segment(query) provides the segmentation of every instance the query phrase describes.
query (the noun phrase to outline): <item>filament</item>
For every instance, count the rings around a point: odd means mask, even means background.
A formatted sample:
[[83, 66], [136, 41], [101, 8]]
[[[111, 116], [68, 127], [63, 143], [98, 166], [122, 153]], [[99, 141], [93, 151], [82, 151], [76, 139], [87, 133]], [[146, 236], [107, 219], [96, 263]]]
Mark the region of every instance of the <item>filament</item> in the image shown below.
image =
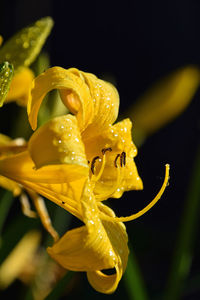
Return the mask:
[[104, 200], [111, 197], [116, 191], [119, 187], [121, 183], [122, 175], [122, 173], [119, 167], [117, 167], [117, 179], [114, 186], [111, 189], [108, 193], [103, 193], [95, 195], [96, 200], [99, 201]]

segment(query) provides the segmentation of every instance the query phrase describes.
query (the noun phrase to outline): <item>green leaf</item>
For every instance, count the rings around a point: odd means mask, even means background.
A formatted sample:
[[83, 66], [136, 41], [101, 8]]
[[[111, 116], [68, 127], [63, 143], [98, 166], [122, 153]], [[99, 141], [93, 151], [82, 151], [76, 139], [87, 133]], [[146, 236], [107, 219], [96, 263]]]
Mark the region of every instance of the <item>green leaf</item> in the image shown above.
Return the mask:
[[188, 284], [186, 281], [189, 275], [193, 259], [194, 251], [194, 246], [195, 242], [198, 238], [198, 234], [200, 203], [200, 183], [199, 185], [200, 177], [200, 144], [197, 150], [196, 158], [194, 161], [193, 172], [189, 186], [188, 192], [186, 196], [182, 217], [179, 230], [173, 255], [171, 267], [164, 297], [165, 300], [175, 300], [182, 299], [182, 295], [184, 291]]
[[37, 21], [29, 26], [24, 28], [13, 36], [6, 42], [0, 50], [0, 62], [7, 60], [13, 64], [16, 72], [21, 67], [27, 67], [35, 60], [46, 40], [53, 26], [53, 21], [51, 17], [46, 17]]
[[124, 275], [123, 280], [125, 284], [126, 289], [129, 296], [129, 299], [134, 300], [147, 300], [148, 298], [145, 285], [143, 279], [138, 263], [132, 248], [130, 244], [129, 246], [130, 250], [129, 258], [125, 274]]
[[9, 90], [13, 75], [14, 72], [13, 67], [11, 64], [6, 61], [0, 64], [0, 107], [2, 107], [6, 97]]

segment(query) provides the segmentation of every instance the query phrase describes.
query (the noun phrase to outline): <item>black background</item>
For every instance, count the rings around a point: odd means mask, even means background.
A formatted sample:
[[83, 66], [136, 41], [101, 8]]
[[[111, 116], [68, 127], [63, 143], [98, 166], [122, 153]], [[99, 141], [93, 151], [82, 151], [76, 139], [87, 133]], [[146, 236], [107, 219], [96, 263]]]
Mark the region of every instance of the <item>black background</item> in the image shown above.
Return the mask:
[[[200, 2], [196, 0], [152, 1], [143, 0], [139, 1], [60, 1], [36, 0], [34, 1], [1, 1], [0, 32], [6, 40], [16, 31], [42, 17], [49, 15], [54, 19], [55, 23], [53, 30], [45, 46], [45, 50], [49, 52], [52, 66], [57, 65], [67, 68], [74, 67], [93, 73], [100, 77], [107, 78], [112, 78], [120, 94], [120, 113], [128, 116], [128, 108], [153, 82], [179, 67], [189, 64], [200, 65]], [[108, 201], [118, 215], [128, 215], [142, 208], [158, 191], [163, 179], [165, 162], [171, 164], [170, 184], [160, 202], [148, 214], [133, 222], [126, 224], [129, 237], [139, 262], [150, 296], [160, 299], [166, 280], [176, 239], [176, 235], [184, 202], [187, 192], [200, 134], [199, 129], [199, 102], [200, 94], [198, 90], [187, 110], [174, 121], [148, 139], [140, 149], [136, 160], [137, 166], [144, 183], [144, 191], [126, 193], [122, 199]], [[197, 236], [195, 243], [194, 255], [190, 277], [198, 274], [200, 269], [199, 252], [200, 244]], [[200, 292], [198, 289], [184, 294], [182, 300], [199, 299]], [[1, 119], [5, 117], [1, 131], [6, 130], [7, 114], [14, 114], [11, 107]], [[121, 283], [119, 289], [112, 297], [120, 297], [123, 292], [123, 283]], [[86, 287], [96, 298], [112, 296], [104, 296], [91, 291], [90, 287]], [[83, 283], [80, 287], [80, 291], [84, 290]]]

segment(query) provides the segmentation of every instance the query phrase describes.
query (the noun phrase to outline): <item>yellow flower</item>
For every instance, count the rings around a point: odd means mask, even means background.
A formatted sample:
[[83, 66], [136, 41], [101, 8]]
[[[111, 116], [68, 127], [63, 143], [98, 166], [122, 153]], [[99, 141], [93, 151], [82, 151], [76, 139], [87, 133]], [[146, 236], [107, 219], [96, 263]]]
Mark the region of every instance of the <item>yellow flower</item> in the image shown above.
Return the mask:
[[129, 110], [129, 115], [134, 121], [134, 136], [137, 141], [137, 145], [142, 143], [145, 138], [154, 133], [164, 126], [177, 117], [187, 108], [199, 86], [200, 82], [200, 71], [198, 67], [192, 65], [188, 65], [176, 70], [164, 78], [155, 83], [152, 87], [143, 94]]
[[0, 266], [0, 289], [4, 289], [14, 281], [20, 274], [23, 270], [23, 269], [27, 268], [27, 262], [28, 264], [32, 258], [33, 260], [33, 255], [35, 254], [38, 247], [39, 247], [39, 243], [41, 239], [41, 235], [39, 232], [35, 231], [31, 231], [27, 233], [26, 233], [24, 237], [20, 241], [14, 249], [8, 256]]
[[[152, 202], [140, 212], [129, 217], [117, 218], [112, 210], [101, 203], [110, 197], [119, 198], [125, 191], [142, 189], [143, 186], [134, 161], [137, 151], [131, 137], [131, 123], [128, 118], [112, 126], [118, 115], [119, 97], [115, 88], [110, 84], [99, 79], [94, 75], [74, 69], [65, 70], [59, 67], [53, 67], [34, 79], [28, 106], [29, 121], [34, 130], [37, 126], [37, 116], [42, 101], [47, 92], [53, 89], [58, 89], [63, 102], [74, 115], [70, 114], [52, 119], [35, 131], [29, 141], [27, 150], [0, 160], [0, 174], [18, 182], [26, 188], [42, 195], [64, 208], [83, 222], [83, 226], [69, 231], [48, 248], [48, 253], [65, 268], [76, 271], [86, 271], [90, 283], [98, 291], [104, 293], [110, 293], [114, 292], [126, 268], [128, 256], [127, 236], [125, 226], [121, 221], [127, 221], [137, 218], [151, 208], [161, 196], [168, 182], [169, 167], [167, 164], [165, 180], [159, 192]], [[107, 276], [102, 270], [115, 268], [115, 273]]]

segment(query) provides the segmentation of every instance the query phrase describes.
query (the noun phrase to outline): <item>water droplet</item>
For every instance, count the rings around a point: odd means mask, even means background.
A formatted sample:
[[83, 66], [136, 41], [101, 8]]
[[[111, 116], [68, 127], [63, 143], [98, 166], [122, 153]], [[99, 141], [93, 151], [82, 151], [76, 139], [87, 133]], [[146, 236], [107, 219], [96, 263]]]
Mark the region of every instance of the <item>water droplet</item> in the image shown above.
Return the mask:
[[23, 43], [23, 48], [27, 49], [29, 47], [29, 43], [27, 41]]

